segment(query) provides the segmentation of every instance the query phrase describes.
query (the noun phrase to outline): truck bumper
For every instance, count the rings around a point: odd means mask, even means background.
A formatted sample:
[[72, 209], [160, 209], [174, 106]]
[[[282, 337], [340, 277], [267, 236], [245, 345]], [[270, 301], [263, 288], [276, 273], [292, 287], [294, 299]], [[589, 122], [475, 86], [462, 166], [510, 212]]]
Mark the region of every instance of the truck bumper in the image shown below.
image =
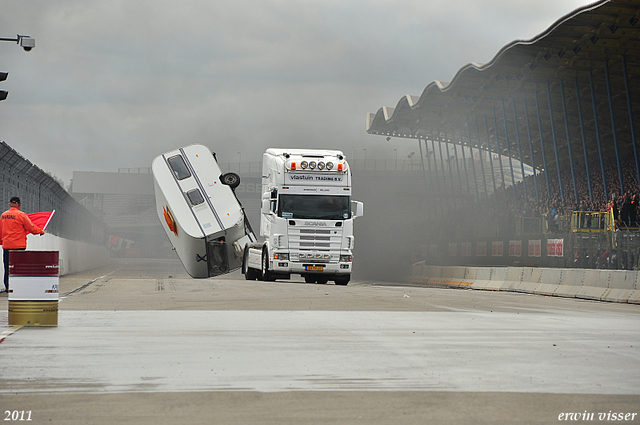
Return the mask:
[[[278, 260], [272, 260], [270, 269], [276, 273], [311, 274], [338, 275], [345, 275], [351, 273], [352, 263], [347, 262], [343, 263], [331, 263], [315, 264]], [[321, 265], [322, 269], [318, 269]]]

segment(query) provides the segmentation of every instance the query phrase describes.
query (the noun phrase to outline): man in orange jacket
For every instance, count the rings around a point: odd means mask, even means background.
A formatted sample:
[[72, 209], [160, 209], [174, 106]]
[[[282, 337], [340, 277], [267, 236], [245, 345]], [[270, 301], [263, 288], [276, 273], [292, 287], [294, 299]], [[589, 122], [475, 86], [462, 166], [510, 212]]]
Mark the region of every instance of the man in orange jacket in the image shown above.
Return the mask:
[[4, 291], [8, 292], [9, 288], [9, 254], [11, 250], [25, 250], [27, 245], [27, 234], [44, 234], [45, 232], [40, 228], [32, 223], [27, 214], [20, 210], [21, 204], [19, 197], [12, 197], [10, 200], [10, 209], [4, 212], [0, 217], [0, 243], [3, 248], [4, 282]]

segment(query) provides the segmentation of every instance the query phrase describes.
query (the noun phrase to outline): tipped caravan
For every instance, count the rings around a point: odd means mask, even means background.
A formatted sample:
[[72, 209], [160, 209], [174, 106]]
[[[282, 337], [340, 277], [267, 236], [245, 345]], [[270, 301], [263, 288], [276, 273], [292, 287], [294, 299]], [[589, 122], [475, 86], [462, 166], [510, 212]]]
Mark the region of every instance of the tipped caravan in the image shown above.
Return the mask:
[[243, 207], [235, 195], [234, 190], [240, 182], [239, 177], [233, 173], [222, 173], [215, 157], [206, 146], [196, 144], [183, 147], [161, 154], [153, 160], [152, 166], [157, 214], [163, 228], [187, 272], [194, 278], [205, 278], [225, 274], [240, 268], [242, 264], [244, 246], [257, 240], [245, 215]]

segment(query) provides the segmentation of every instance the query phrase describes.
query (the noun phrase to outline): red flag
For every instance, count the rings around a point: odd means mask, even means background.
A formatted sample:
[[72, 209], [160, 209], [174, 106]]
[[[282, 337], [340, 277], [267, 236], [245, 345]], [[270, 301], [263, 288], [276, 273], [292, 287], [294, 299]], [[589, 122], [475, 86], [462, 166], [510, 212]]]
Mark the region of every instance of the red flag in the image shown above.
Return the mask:
[[55, 213], [55, 210], [48, 212], [40, 212], [28, 214], [28, 216], [32, 223], [39, 227], [43, 230], [46, 230], [47, 227], [52, 218]]

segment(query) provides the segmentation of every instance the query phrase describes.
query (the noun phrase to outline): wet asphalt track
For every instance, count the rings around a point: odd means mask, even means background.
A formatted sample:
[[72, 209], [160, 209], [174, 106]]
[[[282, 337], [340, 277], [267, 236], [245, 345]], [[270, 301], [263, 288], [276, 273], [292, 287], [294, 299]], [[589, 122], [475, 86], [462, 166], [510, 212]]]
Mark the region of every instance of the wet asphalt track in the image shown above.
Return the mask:
[[[268, 283], [243, 281], [237, 273], [221, 279], [191, 280], [174, 261], [132, 260], [114, 262], [110, 268], [62, 278], [59, 324], [56, 328], [10, 328], [5, 313], [0, 316], [0, 327], [5, 338], [0, 345], [0, 398], [2, 410], [29, 410], [42, 423], [108, 423], [116, 418], [120, 423], [171, 423], [183, 416], [190, 423], [426, 423], [431, 419], [443, 423], [555, 423], [562, 412], [621, 409], [626, 413], [640, 412], [640, 307], [634, 306], [515, 294], [402, 286], [371, 282], [353, 282], [347, 287], [305, 284], [301, 281]], [[161, 412], [174, 402], [174, 417]], [[193, 412], [179, 412], [178, 406], [193, 406]], [[0, 306], [6, 311], [6, 297], [0, 299]]]

